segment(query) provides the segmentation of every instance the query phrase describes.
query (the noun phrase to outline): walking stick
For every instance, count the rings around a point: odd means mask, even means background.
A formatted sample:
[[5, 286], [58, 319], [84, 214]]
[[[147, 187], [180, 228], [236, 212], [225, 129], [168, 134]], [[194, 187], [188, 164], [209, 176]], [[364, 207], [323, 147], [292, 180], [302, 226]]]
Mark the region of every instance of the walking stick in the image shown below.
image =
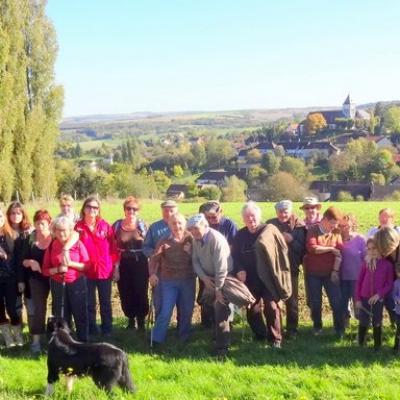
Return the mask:
[[150, 331], [150, 347], [152, 350], [153, 346], [153, 337], [154, 317], [154, 288], [152, 287], [150, 291], [150, 308], [147, 321], [147, 330]]
[[64, 319], [65, 311], [65, 296], [66, 286], [65, 277], [65, 273], [62, 273], [62, 289], [61, 306], [61, 318]]

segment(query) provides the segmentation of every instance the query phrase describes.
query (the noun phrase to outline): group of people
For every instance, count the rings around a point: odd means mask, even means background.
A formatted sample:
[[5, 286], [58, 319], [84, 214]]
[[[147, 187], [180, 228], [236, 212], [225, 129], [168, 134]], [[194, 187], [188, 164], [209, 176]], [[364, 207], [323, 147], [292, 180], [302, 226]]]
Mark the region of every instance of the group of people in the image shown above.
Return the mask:
[[[357, 232], [356, 218], [352, 215], [343, 215], [336, 207], [329, 207], [322, 214], [320, 201], [313, 197], [306, 197], [301, 208], [305, 215], [301, 217], [296, 215], [291, 200], [282, 200], [275, 205], [276, 217], [263, 223], [261, 208], [252, 200], [243, 205], [241, 213], [244, 227], [239, 230], [233, 221], [224, 216], [221, 204], [214, 200], [200, 205], [199, 213], [187, 218], [179, 212], [177, 203], [170, 199], [161, 204], [162, 218], [148, 227], [139, 217], [140, 205], [138, 200], [130, 195], [123, 203], [124, 216], [111, 225], [101, 217], [101, 201], [92, 196], [85, 199], [79, 215], [75, 214], [71, 195], [63, 195], [60, 200], [60, 214], [53, 219], [47, 210], [37, 210], [31, 224], [24, 206], [19, 202], [12, 202], [4, 213], [0, 209], [0, 331], [7, 347], [23, 346], [22, 323], [22, 310], [25, 306], [33, 354], [40, 354], [45, 327], [48, 298], [51, 293], [52, 315], [64, 317], [70, 325], [74, 322], [77, 340], [84, 341], [111, 337], [113, 325], [111, 298], [113, 281], [117, 282], [123, 312], [128, 319], [127, 328], [143, 331], [150, 307], [154, 307], [155, 322], [151, 334], [151, 343], [156, 349], [165, 342], [173, 311], [176, 306], [178, 337], [184, 342], [190, 339], [193, 312], [196, 298], [201, 308], [201, 323], [206, 329], [215, 328], [215, 355], [226, 356], [229, 346], [232, 317], [235, 307], [246, 305], [247, 320], [256, 340], [263, 341], [276, 348], [281, 348], [283, 339], [296, 337], [299, 323], [299, 270], [303, 265], [307, 303], [310, 308], [314, 334], [319, 335], [322, 329], [322, 289], [326, 291], [333, 317], [333, 326], [338, 337], [343, 337], [352, 312], [359, 321], [359, 344], [364, 345], [367, 330], [372, 320], [375, 349], [381, 346], [383, 312], [385, 307], [392, 323], [396, 324], [395, 351], [400, 349], [400, 279], [396, 280], [396, 269], [400, 264], [400, 228], [395, 227], [393, 210], [384, 209], [379, 212], [379, 225], [370, 229], [365, 237]], [[282, 304], [286, 307], [286, 331], [282, 327]], [[99, 304], [101, 325], [97, 326], [96, 311]]]

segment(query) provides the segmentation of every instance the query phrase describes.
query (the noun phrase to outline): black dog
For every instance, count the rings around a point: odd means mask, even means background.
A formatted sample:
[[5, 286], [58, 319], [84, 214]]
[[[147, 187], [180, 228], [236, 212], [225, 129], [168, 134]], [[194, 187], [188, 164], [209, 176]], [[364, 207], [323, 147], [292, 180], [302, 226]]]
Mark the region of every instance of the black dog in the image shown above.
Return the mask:
[[98, 387], [110, 392], [116, 384], [126, 391], [133, 392], [136, 390], [130, 374], [127, 355], [120, 349], [112, 345], [105, 343], [85, 343], [77, 342], [71, 337], [69, 327], [65, 320], [55, 317], [49, 317], [47, 324], [47, 331], [52, 334], [48, 348], [48, 374], [46, 395], [52, 394], [54, 390], [54, 384], [59, 378], [59, 373], [67, 375], [67, 388], [69, 392], [72, 390], [73, 380], [73, 376], [90, 376]]

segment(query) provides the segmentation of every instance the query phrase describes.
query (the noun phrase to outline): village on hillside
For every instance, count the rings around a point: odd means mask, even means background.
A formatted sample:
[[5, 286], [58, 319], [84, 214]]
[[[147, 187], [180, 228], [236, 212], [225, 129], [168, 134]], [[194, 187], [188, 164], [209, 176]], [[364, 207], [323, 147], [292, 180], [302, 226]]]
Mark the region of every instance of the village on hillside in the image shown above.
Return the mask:
[[[258, 119], [262, 112], [230, 112], [215, 114], [174, 116], [147, 116], [141, 121], [121, 122], [73, 127], [77, 143], [70, 141], [72, 135], [65, 134], [57, 149], [58, 159], [73, 161], [81, 172], [74, 185], [69, 181], [70, 187], [78, 187], [77, 197], [85, 195], [79, 191], [83, 184], [91, 190], [109, 195], [111, 189], [119, 195], [129, 190], [116, 177], [112, 178], [112, 185], [104, 189], [102, 182], [112, 175], [123, 172], [132, 183], [129, 191], [144, 193], [150, 197], [173, 198], [179, 200], [202, 198], [217, 198], [226, 200], [248, 198], [260, 201], [273, 200], [277, 197], [290, 197], [295, 200], [308, 193], [318, 196], [321, 201], [334, 200], [383, 200], [400, 196], [400, 137], [396, 117], [399, 107], [397, 103], [377, 103], [367, 106], [358, 106], [349, 93], [340, 106], [332, 109], [322, 108], [311, 109], [262, 123]], [[286, 192], [282, 187], [296, 187], [297, 190]], [[82, 141], [82, 135], [89, 135], [92, 141]]]

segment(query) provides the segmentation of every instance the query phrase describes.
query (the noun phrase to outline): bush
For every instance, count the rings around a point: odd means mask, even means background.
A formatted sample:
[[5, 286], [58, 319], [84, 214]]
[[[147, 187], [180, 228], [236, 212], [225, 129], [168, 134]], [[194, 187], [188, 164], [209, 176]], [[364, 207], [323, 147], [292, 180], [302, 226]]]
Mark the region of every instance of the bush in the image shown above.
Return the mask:
[[363, 196], [362, 195], [358, 195], [355, 197], [355, 201], [360, 202], [361, 202], [365, 200]]
[[390, 201], [400, 201], [400, 192], [399, 190], [395, 190], [397, 191], [394, 191], [391, 195], [386, 197], [385, 200]]
[[221, 197], [221, 191], [218, 186], [214, 185], [208, 185], [199, 191], [199, 196], [202, 197], [206, 198], [208, 200], [215, 200], [219, 201]]
[[342, 202], [353, 201], [354, 199], [350, 192], [345, 191], [341, 191], [338, 193], [337, 200], [337, 201]]

